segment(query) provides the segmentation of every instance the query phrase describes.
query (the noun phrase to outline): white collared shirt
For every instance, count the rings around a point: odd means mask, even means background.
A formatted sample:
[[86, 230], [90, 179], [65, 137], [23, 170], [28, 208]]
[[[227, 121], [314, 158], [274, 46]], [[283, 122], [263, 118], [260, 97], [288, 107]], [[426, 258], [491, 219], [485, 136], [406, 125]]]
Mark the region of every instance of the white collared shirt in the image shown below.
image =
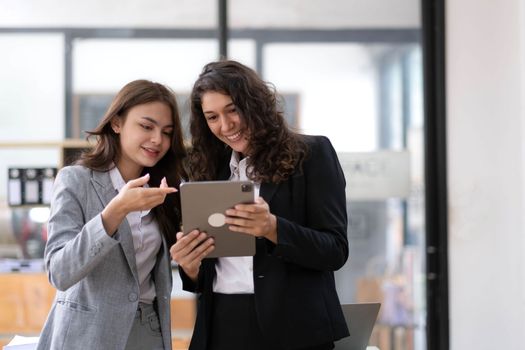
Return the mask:
[[[229, 257], [219, 258], [215, 266], [216, 272], [216, 276], [213, 285], [213, 291], [218, 293], [227, 294], [254, 294], [253, 269], [253, 256], [246, 256], [244, 257]], [[249, 180], [247, 176], [247, 164], [248, 156], [239, 161], [239, 154], [233, 150], [230, 162], [230, 168], [231, 172], [230, 181]], [[256, 199], [259, 195], [260, 185], [256, 183], [254, 187]]]
[[[147, 303], [152, 303], [156, 295], [154, 283], [151, 274], [154, 267], [159, 250], [162, 243], [162, 240], [158, 226], [151, 211], [137, 211], [128, 213], [126, 217], [130, 227], [135, 251], [135, 258], [139, 282], [140, 298], [140, 302]], [[109, 171], [110, 177], [114, 188], [119, 192], [125, 184], [125, 182], [116, 166]], [[148, 187], [147, 183], [144, 187]]]

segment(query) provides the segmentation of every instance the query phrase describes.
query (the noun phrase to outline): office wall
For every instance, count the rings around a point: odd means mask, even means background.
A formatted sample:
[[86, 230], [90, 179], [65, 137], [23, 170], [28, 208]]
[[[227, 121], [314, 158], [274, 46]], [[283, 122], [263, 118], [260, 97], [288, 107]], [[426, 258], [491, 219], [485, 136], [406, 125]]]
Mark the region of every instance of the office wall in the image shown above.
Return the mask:
[[525, 348], [525, 266], [524, 147], [525, 130], [524, 125], [523, 84], [525, 18], [521, 0], [491, 1], [463, 0], [446, 1], [448, 150], [449, 214], [450, 321], [452, 350], [472, 349], [484, 350]]

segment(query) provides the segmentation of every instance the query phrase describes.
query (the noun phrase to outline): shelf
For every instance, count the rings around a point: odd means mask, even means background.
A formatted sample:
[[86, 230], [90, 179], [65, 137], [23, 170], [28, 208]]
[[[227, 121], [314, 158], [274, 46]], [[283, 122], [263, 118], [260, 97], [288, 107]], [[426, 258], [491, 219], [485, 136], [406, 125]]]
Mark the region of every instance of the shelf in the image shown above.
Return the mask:
[[85, 147], [89, 147], [93, 145], [93, 143], [82, 139], [65, 139], [61, 141], [14, 141], [0, 142], [0, 149], [5, 148], [53, 148], [72, 147], [76, 148]]
[[27, 148], [59, 148], [61, 153], [60, 157], [60, 161], [57, 165], [58, 168], [71, 164], [82, 150], [92, 147], [95, 143], [82, 139], [65, 139], [61, 141], [16, 141], [0, 142], [0, 149]]

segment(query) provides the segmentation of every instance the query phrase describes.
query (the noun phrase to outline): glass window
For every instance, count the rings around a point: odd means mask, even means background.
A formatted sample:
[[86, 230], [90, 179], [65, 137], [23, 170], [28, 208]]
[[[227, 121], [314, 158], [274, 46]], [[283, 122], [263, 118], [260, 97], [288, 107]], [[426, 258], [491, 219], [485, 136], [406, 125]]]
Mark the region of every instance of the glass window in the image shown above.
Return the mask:
[[302, 133], [328, 135], [339, 154], [347, 179], [347, 201], [349, 220], [348, 234], [350, 249], [350, 259], [344, 267], [336, 273], [338, 291], [342, 303], [369, 302], [381, 301], [381, 311], [370, 343], [382, 349], [425, 349], [425, 321], [424, 276], [425, 266], [422, 144], [421, 71], [420, 49], [417, 44], [333, 43], [280, 43], [265, 45], [264, 50], [264, 78], [273, 83], [284, 94], [293, 93], [297, 95], [298, 105], [293, 107], [298, 111], [296, 126]]
[[[274, 8], [266, 5], [249, 11], [247, 5], [232, 9], [231, 24], [237, 36], [256, 35], [257, 65], [264, 79], [274, 84], [284, 98], [286, 114], [291, 125], [302, 133], [328, 135], [339, 155], [347, 180], [348, 236], [350, 248], [350, 260], [336, 275], [338, 292], [342, 303], [381, 302], [382, 306], [370, 343], [383, 350], [410, 349], [422, 350], [426, 348], [425, 253], [423, 166], [423, 126], [421, 48], [417, 38], [420, 29], [419, 6], [418, 1], [398, 1], [387, 4], [371, 1], [337, 1], [326, 3], [288, 1]], [[253, 13], [264, 13], [252, 20]]]
[[64, 127], [64, 38], [62, 34], [45, 33], [37, 34], [5, 34], [0, 34], [0, 46], [2, 53], [0, 57], [0, 107], [0, 118], [1, 122], [0, 137], [1, 142], [26, 140], [24, 141], [57, 141], [63, 137]]
[[[383, 350], [426, 349], [425, 318], [425, 252], [423, 123], [421, 49], [417, 39], [420, 28], [419, 0], [359, 0], [307, 1], [294, 0], [244, 1], [228, 1], [230, 33], [228, 56], [259, 70], [264, 79], [274, 84], [283, 97], [286, 118], [292, 127], [303, 133], [328, 135], [339, 154], [347, 178], [350, 260], [336, 275], [338, 291], [342, 303], [382, 301], [381, 312], [370, 342]], [[68, 133], [65, 125], [71, 125], [71, 137], [84, 138], [83, 131], [94, 128], [114, 95], [126, 82], [142, 78], [158, 81], [171, 87], [177, 93], [184, 121], [189, 113], [187, 98], [193, 83], [204, 64], [218, 57], [218, 43], [215, 37], [195, 39], [191, 30], [210, 30], [217, 26], [217, 1], [207, 0], [199, 2], [154, 0], [123, 8], [119, 2], [98, 0], [81, 5], [64, 2], [59, 12], [47, 2], [30, 0], [32, 11], [27, 11], [27, 1], [0, 13], [0, 23], [4, 28], [43, 27], [64, 28], [53, 33], [0, 33], [0, 121], [0, 212], [0, 257], [41, 257], [45, 233], [44, 212], [31, 210], [42, 206], [11, 208], [7, 205], [7, 171], [9, 167], [58, 167], [63, 156], [58, 145]], [[181, 348], [187, 347], [194, 315], [194, 305], [173, 303], [188, 319], [174, 325], [174, 342]], [[126, 37], [110, 38], [92, 30], [88, 36], [75, 36], [79, 28], [97, 29], [122, 28]], [[35, 302], [41, 310], [26, 332], [35, 335], [47, 315], [48, 299]], [[159, 30], [163, 37], [136, 37], [130, 28]], [[188, 298], [180, 293], [180, 280], [175, 276], [174, 298]], [[14, 314], [24, 323], [23, 299]], [[66, 113], [66, 96], [71, 96], [71, 115]], [[174, 30], [173, 37], [162, 31]], [[12, 331], [0, 327], [6, 335]], [[12, 278], [7, 273], [0, 278]]]
[[60, 157], [58, 142], [62, 139], [64, 131], [64, 38], [63, 34], [47, 33], [32, 34], [10, 33], [0, 34], [0, 45], [2, 53], [0, 57], [0, 163], [0, 197], [0, 257], [20, 258], [41, 257], [42, 253], [41, 248], [46, 237], [45, 218], [42, 223], [41, 214], [35, 222], [29, 215], [31, 208], [9, 208], [7, 204], [8, 196], [8, 168], [56, 167]]
[[[137, 79], [146, 79], [156, 81], [167, 85], [175, 91], [179, 104], [184, 128], [188, 138], [189, 105], [187, 100], [193, 84], [204, 65], [217, 58], [218, 42], [214, 39], [78, 39], [73, 42], [73, 103], [72, 124], [74, 137], [85, 137], [84, 131], [93, 129], [101, 118], [116, 92], [128, 82]], [[235, 58], [253, 66], [255, 61], [254, 52], [254, 44], [252, 40], [233, 40], [231, 46], [230, 51]]]

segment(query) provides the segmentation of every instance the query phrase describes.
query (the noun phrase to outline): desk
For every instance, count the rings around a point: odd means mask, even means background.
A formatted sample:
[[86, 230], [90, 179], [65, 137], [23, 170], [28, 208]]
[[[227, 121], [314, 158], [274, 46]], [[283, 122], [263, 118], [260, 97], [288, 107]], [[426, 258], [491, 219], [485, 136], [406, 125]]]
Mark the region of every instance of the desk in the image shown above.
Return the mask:
[[6, 273], [0, 275], [0, 311], [0, 334], [38, 334], [44, 323], [55, 295], [55, 291], [49, 283], [45, 274], [41, 273]]

